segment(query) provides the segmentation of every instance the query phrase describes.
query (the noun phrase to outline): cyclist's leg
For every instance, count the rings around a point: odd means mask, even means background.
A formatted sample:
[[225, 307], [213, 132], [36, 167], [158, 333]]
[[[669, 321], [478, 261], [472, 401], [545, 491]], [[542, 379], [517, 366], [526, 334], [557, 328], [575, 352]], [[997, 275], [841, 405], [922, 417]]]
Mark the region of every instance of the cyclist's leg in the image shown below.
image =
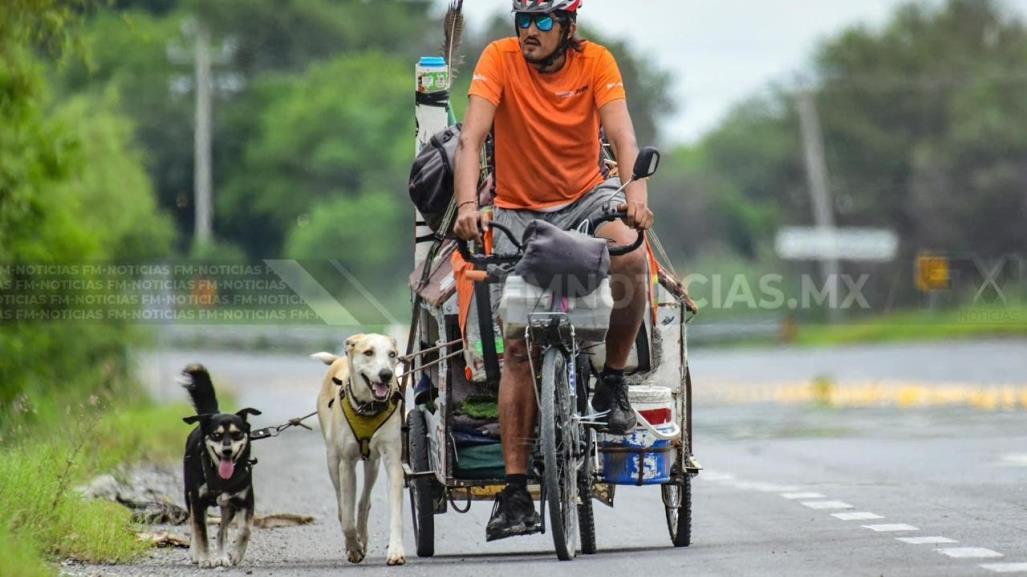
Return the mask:
[[[647, 304], [646, 264], [644, 251], [638, 250], [618, 257], [611, 257], [610, 278], [614, 304], [606, 340], [606, 360], [592, 399], [592, 407], [598, 412], [607, 412], [607, 431], [617, 434], [625, 434], [635, 427], [636, 420], [628, 398], [627, 387], [623, 371], [641, 325]], [[585, 220], [594, 221], [608, 211], [613, 210], [626, 201], [623, 192], [618, 192], [619, 181], [611, 178], [577, 202], [567, 215], [572, 227]], [[618, 219], [601, 225], [595, 232], [596, 236], [611, 240], [616, 244], [629, 244], [635, 240], [637, 233]]]
[[[641, 248], [625, 255], [611, 258], [610, 268], [611, 286], [615, 303], [606, 343], [606, 367], [613, 369], [624, 369], [642, 322], [647, 304], [645, 251]], [[624, 193], [616, 191], [620, 186], [620, 179], [613, 178], [605, 182], [563, 211], [559, 218], [563, 222], [553, 223], [566, 228], [575, 228], [584, 220], [593, 221], [626, 201]], [[595, 232], [596, 236], [608, 239], [617, 244], [629, 244], [635, 240], [636, 232], [618, 219], [601, 225]]]
[[[606, 341], [606, 366], [615, 369], [623, 369], [633, 346], [647, 307], [646, 262], [644, 249], [640, 248], [625, 255], [612, 257], [610, 265], [611, 287], [615, 304], [611, 316], [610, 326]], [[611, 240], [616, 245], [629, 244], [635, 240], [637, 232], [620, 221], [613, 221], [602, 225], [595, 235]]]
[[499, 393], [499, 417], [505, 466], [507, 475], [527, 475], [531, 450], [534, 444], [534, 431], [537, 420], [538, 409], [533, 388], [533, 383], [526, 342], [521, 339], [508, 339], [505, 346], [504, 361]]
[[[525, 475], [528, 471], [528, 462], [533, 441], [532, 437], [537, 419], [537, 405], [534, 397], [532, 376], [527, 356], [526, 342], [522, 339], [505, 339], [504, 352], [498, 404], [499, 408], [499, 417], [507, 475]], [[538, 215], [529, 211], [508, 210], [496, 207], [494, 215], [494, 221], [508, 228], [519, 239], [525, 229]], [[493, 253], [500, 255], [517, 253], [516, 248], [505, 234], [497, 230], [493, 234]], [[494, 314], [497, 310], [502, 293], [502, 285], [497, 283], [491, 286], [491, 298]]]
[[[503, 453], [508, 485], [497, 497], [497, 502], [486, 528], [486, 537], [488, 541], [512, 536], [537, 532], [540, 526], [540, 520], [526, 486], [538, 409], [535, 398], [533, 377], [531, 373], [526, 342], [522, 339], [505, 339], [504, 352], [498, 404]], [[513, 211], [496, 208], [494, 220], [508, 227], [519, 238], [535, 215], [529, 212]], [[494, 254], [511, 254], [517, 251], [503, 232], [495, 231], [493, 248]], [[502, 293], [502, 285], [494, 284], [490, 295], [495, 313]]]

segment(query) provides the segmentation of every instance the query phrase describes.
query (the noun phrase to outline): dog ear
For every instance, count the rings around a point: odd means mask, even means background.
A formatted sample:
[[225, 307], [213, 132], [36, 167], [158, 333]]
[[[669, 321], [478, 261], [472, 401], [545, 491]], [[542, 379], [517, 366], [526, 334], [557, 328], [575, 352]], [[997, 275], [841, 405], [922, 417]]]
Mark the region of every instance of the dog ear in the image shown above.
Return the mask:
[[327, 352], [321, 352], [310, 355], [310, 358], [316, 360], [320, 361], [327, 365], [333, 364], [335, 360], [339, 358], [338, 356]]
[[194, 424], [198, 422], [204, 422], [212, 416], [208, 414], [202, 414], [200, 415], [196, 415], [185, 417], [183, 418], [183, 422], [187, 424]]
[[345, 341], [345, 345], [346, 353], [350, 354], [356, 346], [357, 344], [364, 336], [363, 334], [358, 334], [348, 337]]
[[261, 411], [253, 408], [243, 408], [235, 414], [240, 417], [245, 421], [248, 415], [262, 415]]

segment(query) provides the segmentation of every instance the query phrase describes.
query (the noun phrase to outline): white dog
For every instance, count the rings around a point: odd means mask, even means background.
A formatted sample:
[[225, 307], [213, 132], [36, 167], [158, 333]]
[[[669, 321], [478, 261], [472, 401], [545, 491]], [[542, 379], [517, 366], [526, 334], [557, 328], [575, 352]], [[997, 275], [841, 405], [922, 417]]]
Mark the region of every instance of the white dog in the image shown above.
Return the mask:
[[[399, 362], [396, 339], [382, 335], [368, 334], [349, 337], [345, 342], [345, 357], [322, 352], [310, 356], [329, 365], [317, 402], [318, 415], [326, 446], [328, 469], [337, 494], [339, 515], [348, 560], [353, 563], [361, 562], [368, 551], [368, 520], [371, 492], [377, 477], [380, 458], [384, 456], [389, 481], [390, 535], [387, 556], [387, 565], [401, 565], [405, 563], [402, 532], [402, 509], [404, 482], [401, 458], [403, 405], [395, 370]], [[364, 483], [355, 519], [356, 463], [363, 460]]]

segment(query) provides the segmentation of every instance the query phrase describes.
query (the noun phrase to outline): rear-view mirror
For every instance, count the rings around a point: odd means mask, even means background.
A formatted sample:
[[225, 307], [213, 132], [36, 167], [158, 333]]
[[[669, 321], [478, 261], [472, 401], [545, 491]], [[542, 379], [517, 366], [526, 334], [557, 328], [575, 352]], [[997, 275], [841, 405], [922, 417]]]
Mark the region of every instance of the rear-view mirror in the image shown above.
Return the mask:
[[660, 152], [654, 147], [648, 146], [641, 149], [636, 160], [633, 170], [632, 178], [636, 180], [652, 176], [657, 171], [660, 161]]

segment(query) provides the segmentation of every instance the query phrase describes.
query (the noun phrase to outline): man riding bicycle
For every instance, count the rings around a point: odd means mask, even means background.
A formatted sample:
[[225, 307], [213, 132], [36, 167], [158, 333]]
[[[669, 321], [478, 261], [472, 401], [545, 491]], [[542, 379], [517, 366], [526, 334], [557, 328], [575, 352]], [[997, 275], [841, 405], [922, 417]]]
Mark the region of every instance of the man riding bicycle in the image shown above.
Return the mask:
[[[469, 91], [469, 102], [456, 156], [455, 191], [458, 210], [454, 233], [462, 239], [480, 241], [479, 223], [483, 223], [476, 201], [480, 151], [491, 130], [495, 137], [496, 198], [493, 220], [510, 228], [518, 237], [535, 218], [568, 229], [596, 219], [612, 209], [625, 211], [626, 218], [602, 224], [594, 233], [617, 244], [630, 244], [638, 233], [651, 227], [655, 218], [647, 205], [646, 181], [634, 182], [621, 193], [618, 179], [607, 179], [601, 163], [600, 126], [604, 129], [620, 166], [632, 167], [639, 153], [620, 72], [612, 53], [600, 45], [578, 39], [576, 19], [582, 0], [513, 0], [516, 36], [495, 41], [481, 54]], [[525, 340], [506, 339], [499, 395], [499, 416], [507, 482], [487, 527], [487, 541], [540, 531], [540, 519], [527, 488], [527, 474], [538, 410]], [[610, 271], [615, 304], [606, 341], [606, 360], [591, 405], [596, 412], [607, 412], [606, 431], [621, 435], [635, 428], [635, 415], [628, 400], [624, 369], [647, 308], [646, 261], [643, 251], [635, 251], [611, 259]], [[514, 244], [502, 234], [494, 236], [494, 254], [515, 253]]]

